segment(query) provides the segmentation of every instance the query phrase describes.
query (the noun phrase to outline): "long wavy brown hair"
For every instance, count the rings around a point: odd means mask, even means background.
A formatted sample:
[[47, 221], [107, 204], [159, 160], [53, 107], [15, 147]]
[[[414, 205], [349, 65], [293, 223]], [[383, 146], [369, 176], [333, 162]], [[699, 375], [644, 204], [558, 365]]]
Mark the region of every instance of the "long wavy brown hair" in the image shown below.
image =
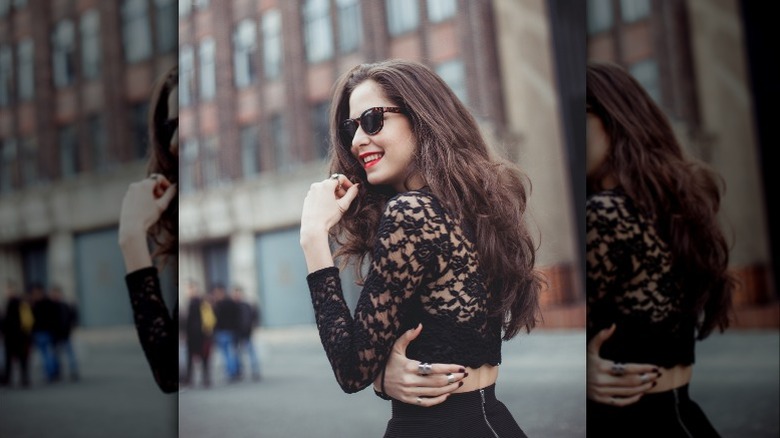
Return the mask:
[[399, 60], [359, 65], [344, 74], [336, 83], [330, 113], [331, 172], [343, 173], [353, 182], [361, 183], [359, 195], [331, 234], [341, 246], [335, 253], [360, 266], [371, 257], [371, 251], [377, 238], [380, 219], [387, 202], [395, 193], [392, 188], [372, 185], [368, 182], [364, 169], [352, 154], [340, 144], [338, 124], [349, 116], [349, 98], [354, 89], [364, 81], [371, 80], [377, 83], [389, 101], [405, 110], [411, 124], [416, 146], [409, 177], [414, 173], [419, 174], [430, 192], [440, 200], [449, 213], [469, 224], [475, 233], [475, 243], [491, 296], [491, 314], [502, 318], [504, 339], [512, 339], [524, 326], [527, 332], [535, 326], [539, 310], [538, 297], [542, 282], [541, 277], [534, 269], [535, 248], [523, 218], [531, 183], [516, 165], [495, 155], [483, 138], [475, 119], [441, 78], [423, 64]]
[[717, 218], [722, 191], [725, 187], [722, 178], [704, 163], [685, 154], [676, 137], [666, 116], [641, 85], [624, 69], [616, 64], [592, 62], [587, 67], [586, 81], [587, 85], [586, 101], [590, 111], [600, 119], [610, 140], [610, 147], [603, 164], [588, 177], [588, 192], [602, 191], [605, 177], [609, 176], [644, 212], [654, 217], [661, 237], [669, 244], [673, 266], [682, 282], [681, 289], [687, 295], [686, 299], [697, 319], [697, 339], [705, 339], [716, 327], [722, 331], [728, 327], [732, 292], [736, 283], [734, 277], [728, 272], [729, 248]]
[[[150, 99], [148, 118], [148, 132], [149, 142], [147, 168], [147, 175], [155, 173], [163, 175], [173, 184], [178, 183], [178, 175], [179, 165], [178, 154], [173, 154], [170, 148], [174, 127], [169, 120], [169, 98], [178, 85], [178, 66], [174, 66], [159, 78], [153, 87]], [[175, 257], [178, 253], [178, 192], [154, 225], [150, 227], [147, 233], [155, 245], [154, 256], [162, 256], [166, 259]]]

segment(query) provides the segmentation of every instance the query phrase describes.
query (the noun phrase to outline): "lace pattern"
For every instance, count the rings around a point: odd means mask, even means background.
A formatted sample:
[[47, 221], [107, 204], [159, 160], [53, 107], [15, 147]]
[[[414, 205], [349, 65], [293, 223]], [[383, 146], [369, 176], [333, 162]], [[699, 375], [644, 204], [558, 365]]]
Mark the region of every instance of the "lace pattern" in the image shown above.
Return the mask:
[[587, 327], [589, 339], [602, 329], [607, 328], [614, 322], [618, 329], [602, 348], [602, 357], [620, 361], [653, 363], [663, 366], [692, 363], [695, 319], [691, 314], [673, 266], [671, 253], [668, 246], [657, 233], [653, 219], [639, 210], [630, 198], [620, 191], [604, 191], [589, 198], [586, 204], [587, 235], [586, 240], [587, 285]]
[[125, 276], [132, 306], [135, 325], [140, 342], [157, 384], [163, 392], [170, 393], [178, 390], [178, 311], [174, 311], [174, 318], [170, 316], [162, 297], [158, 273], [156, 267], [148, 267], [133, 272]]
[[423, 331], [406, 352], [410, 358], [430, 362], [456, 363], [477, 368], [485, 363], [500, 364], [501, 321], [487, 316], [489, 297], [474, 246], [461, 224], [454, 222], [433, 196], [424, 192], [407, 192], [396, 196], [388, 202], [381, 221], [370, 268], [353, 317], [344, 300], [337, 268], [331, 267], [312, 273], [307, 277], [322, 343], [338, 381], [345, 392], [356, 392], [368, 386], [379, 374], [397, 337], [405, 330], [423, 322]]

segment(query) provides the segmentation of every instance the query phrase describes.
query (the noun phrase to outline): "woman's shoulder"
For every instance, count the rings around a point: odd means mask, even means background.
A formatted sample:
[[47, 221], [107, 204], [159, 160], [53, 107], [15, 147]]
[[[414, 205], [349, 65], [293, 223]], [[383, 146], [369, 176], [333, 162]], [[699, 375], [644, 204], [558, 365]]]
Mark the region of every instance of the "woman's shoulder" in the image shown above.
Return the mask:
[[433, 194], [424, 190], [413, 190], [404, 192], [398, 193], [389, 199], [385, 208], [385, 214], [396, 212], [404, 212], [411, 213], [423, 209], [439, 208], [439, 202]]
[[607, 209], [614, 208], [626, 205], [626, 203], [630, 200], [624, 191], [617, 189], [608, 189], [610, 190], [605, 190], [589, 195], [586, 201], [586, 208], [593, 210]]

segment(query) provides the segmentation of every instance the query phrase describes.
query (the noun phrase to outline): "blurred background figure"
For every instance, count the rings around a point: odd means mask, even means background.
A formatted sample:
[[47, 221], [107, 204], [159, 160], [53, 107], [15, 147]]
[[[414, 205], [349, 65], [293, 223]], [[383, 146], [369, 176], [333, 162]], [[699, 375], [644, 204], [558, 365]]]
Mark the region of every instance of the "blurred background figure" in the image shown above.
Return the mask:
[[32, 335], [33, 341], [41, 357], [45, 379], [49, 383], [56, 382], [59, 378], [59, 362], [55, 352], [54, 337], [59, 321], [58, 309], [57, 304], [48, 297], [42, 285], [36, 283], [31, 286], [29, 294], [32, 301], [32, 308], [34, 320]]
[[51, 288], [50, 297], [56, 307], [58, 318], [54, 333], [54, 343], [55, 353], [58, 363], [63, 354], [68, 365], [69, 378], [73, 381], [79, 380], [79, 374], [78, 363], [71, 339], [72, 330], [78, 325], [78, 311], [76, 305], [67, 301], [64, 296], [60, 286], [56, 285]]
[[32, 327], [34, 322], [31, 307], [27, 298], [19, 295], [16, 285], [13, 281], [7, 280], [5, 291], [6, 300], [2, 325], [2, 329], [5, 352], [5, 364], [2, 375], [0, 375], [0, 385], [9, 385], [13, 383], [13, 373], [14, 363], [18, 363], [20, 374], [20, 382], [23, 387], [29, 387], [30, 383], [28, 363], [31, 340]]
[[216, 324], [214, 328], [214, 340], [221, 353], [224, 362], [226, 377], [229, 382], [233, 382], [238, 380], [238, 371], [237, 358], [235, 348], [235, 338], [236, 328], [239, 321], [239, 310], [236, 302], [227, 294], [224, 286], [220, 284], [216, 284], [212, 289], [211, 295], [214, 303], [214, 312], [216, 319]]
[[208, 300], [203, 297], [198, 284], [194, 281], [189, 281], [187, 286], [189, 302], [184, 320], [186, 341], [186, 373], [183, 379], [183, 385], [194, 385], [194, 371], [193, 367], [196, 357], [202, 366], [201, 378], [204, 386], [208, 387], [211, 383], [209, 362], [212, 343], [212, 335], [216, 320], [212, 307]]
[[239, 286], [234, 286], [231, 293], [232, 300], [236, 303], [239, 317], [236, 325], [235, 338], [237, 373], [239, 379], [243, 377], [243, 356], [245, 352], [248, 357], [252, 380], [257, 381], [261, 379], [259, 360], [252, 339], [254, 328], [259, 325], [259, 307], [245, 299], [243, 288]]

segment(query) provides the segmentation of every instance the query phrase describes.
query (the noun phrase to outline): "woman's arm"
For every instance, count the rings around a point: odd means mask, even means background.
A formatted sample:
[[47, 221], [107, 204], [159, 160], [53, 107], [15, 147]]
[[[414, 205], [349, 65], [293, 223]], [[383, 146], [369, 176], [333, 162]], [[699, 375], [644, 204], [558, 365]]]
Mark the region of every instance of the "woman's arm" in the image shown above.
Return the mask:
[[127, 271], [126, 280], [138, 336], [148, 362], [158, 385], [163, 392], [170, 393], [178, 390], [178, 326], [177, 311], [172, 318], [162, 298], [157, 269], [152, 266], [151, 256], [146, 238], [147, 229], [156, 222], [175, 195], [176, 187], [160, 175], [156, 179], [148, 178], [130, 185], [123, 200], [119, 228], [119, 243]]
[[[442, 218], [431, 206], [428, 197], [412, 194], [398, 196], [389, 201], [382, 218], [372, 256], [373, 260], [353, 317], [350, 313], [343, 298], [338, 270], [331, 264], [313, 272], [307, 276], [321, 339], [339, 384], [345, 392], [354, 392], [364, 389], [378, 376], [400, 331], [405, 305], [432, 270], [440, 269], [446, 263], [436, 240], [447, 232]], [[307, 230], [329, 230], [328, 223], [335, 224], [340, 218], [340, 209], [337, 203], [336, 180], [327, 180], [312, 186], [305, 202], [302, 218], [301, 242], [310, 270], [328, 263], [327, 257], [312, 253], [316, 247], [325, 254], [323, 240], [314, 240]], [[312, 206], [320, 206], [321, 215]]]

